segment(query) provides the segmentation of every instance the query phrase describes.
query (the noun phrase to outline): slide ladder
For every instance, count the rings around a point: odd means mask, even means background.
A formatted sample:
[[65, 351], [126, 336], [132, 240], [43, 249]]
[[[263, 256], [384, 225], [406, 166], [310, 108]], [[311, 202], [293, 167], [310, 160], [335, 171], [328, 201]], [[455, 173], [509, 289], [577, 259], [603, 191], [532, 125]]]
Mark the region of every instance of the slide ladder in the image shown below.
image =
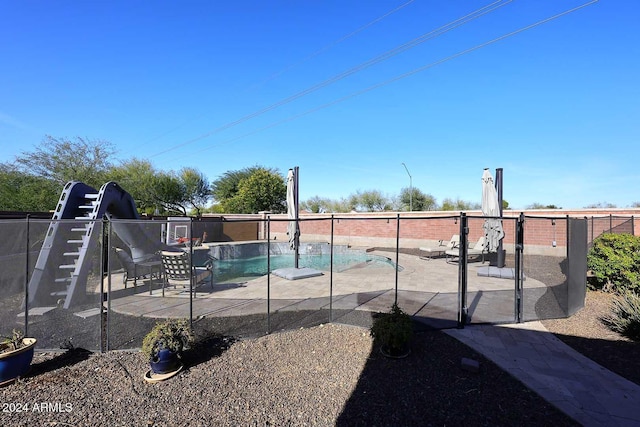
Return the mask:
[[82, 182], [69, 182], [65, 186], [50, 224], [32, 276], [29, 285], [29, 306], [59, 305], [63, 298], [65, 310], [86, 292], [87, 279], [92, 268], [92, 263], [95, 259], [94, 255], [102, 253], [97, 246], [102, 228], [101, 220], [110, 209], [118, 212], [120, 217], [124, 216], [133, 219], [138, 218], [134, 202], [130, 195], [114, 182], [105, 183], [98, 191]]

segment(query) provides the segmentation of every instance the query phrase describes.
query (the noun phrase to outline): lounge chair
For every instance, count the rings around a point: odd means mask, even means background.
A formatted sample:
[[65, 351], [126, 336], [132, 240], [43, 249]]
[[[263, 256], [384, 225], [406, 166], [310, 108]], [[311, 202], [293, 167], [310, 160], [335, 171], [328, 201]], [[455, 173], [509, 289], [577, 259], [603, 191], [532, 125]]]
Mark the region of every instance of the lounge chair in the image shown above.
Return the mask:
[[[201, 283], [208, 281], [213, 291], [213, 274], [212, 270], [213, 266], [211, 259], [203, 266], [191, 266], [188, 252], [181, 251], [179, 252], [165, 251], [161, 251], [163, 275], [162, 294], [164, 297], [164, 290], [166, 285], [171, 285], [175, 286], [180, 285], [186, 288], [189, 287], [190, 292], [195, 290]], [[194, 289], [191, 288], [191, 278], [193, 277]]]
[[134, 287], [137, 286], [137, 281], [144, 279], [151, 279], [155, 277], [160, 277], [160, 258], [156, 255], [151, 255], [143, 261], [138, 263], [134, 262], [130, 254], [125, 250], [118, 247], [113, 247], [114, 250], [124, 270], [123, 277], [123, 283], [126, 290], [127, 286], [127, 281], [134, 281]]
[[[474, 246], [467, 249], [467, 258], [476, 257], [480, 257], [483, 264], [485, 261], [484, 256], [486, 252], [485, 236], [481, 236], [477, 241]], [[460, 257], [460, 249], [458, 245], [455, 247], [445, 251], [446, 258], [446, 262], [449, 263], [453, 262]]]
[[444, 240], [439, 240], [437, 246], [431, 247], [420, 247], [419, 250], [426, 253], [428, 254], [420, 257], [423, 259], [431, 260], [433, 256], [437, 255], [441, 255], [448, 250], [453, 249], [457, 247], [459, 243], [459, 235], [456, 234], [452, 236], [448, 242]]

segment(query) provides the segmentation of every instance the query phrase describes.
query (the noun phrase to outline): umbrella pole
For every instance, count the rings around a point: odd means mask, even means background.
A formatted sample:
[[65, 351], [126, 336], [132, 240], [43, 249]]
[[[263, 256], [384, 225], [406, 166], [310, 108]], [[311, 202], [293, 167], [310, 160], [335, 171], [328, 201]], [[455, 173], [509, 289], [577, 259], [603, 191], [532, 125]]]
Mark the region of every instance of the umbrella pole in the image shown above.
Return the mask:
[[[496, 183], [495, 183], [498, 196], [499, 211], [500, 215], [500, 219], [502, 222], [503, 208], [503, 168], [497, 168], [496, 171]], [[505, 265], [505, 252], [503, 249], [503, 239], [500, 239], [497, 250], [497, 267], [502, 269]]]

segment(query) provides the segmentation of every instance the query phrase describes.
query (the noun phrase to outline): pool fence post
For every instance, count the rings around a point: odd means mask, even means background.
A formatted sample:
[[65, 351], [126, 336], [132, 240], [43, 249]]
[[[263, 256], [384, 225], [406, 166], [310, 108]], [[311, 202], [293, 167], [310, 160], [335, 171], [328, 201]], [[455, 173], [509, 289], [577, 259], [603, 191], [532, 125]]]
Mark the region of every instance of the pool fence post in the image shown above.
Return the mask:
[[[109, 314], [107, 311], [107, 317], [104, 316], [104, 308], [105, 296], [107, 296], [108, 305], [110, 301], [110, 294], [105, 295], [104, 284], [104, 278], [101, 274], [100, 291], [100, 319], [101, 331], [100, 329], [101, 342], [100, 347], [102, 352], [109, 350]], [[111, 287], [111, 241], [112, 237], [111, 232], [112, 228], [108, 217], [104, 217], [102, 222], [103, 226], [102, 231], [103, 239], [106, 238], [106, 245], [102, 245], [102, 251], [106, 246], [107, 254], [107, 286], [109, 290]]]
[[398, 277], [399, 255], [399, 247], [400, 225], [400, 215], [398, 212], [396, 218], [397, 222], [396, 231], [396, 254], [395, 277], [395, 287], [394, 304], [398, 305], [397, 304], [398, 300]]
[[330, 245], [330, 282], [329, 280], [330, 288], [329, 313], [329, 323], [333, 322], [333, 310], [332, 306], [333, 296], [333, 266], [334, 244], [334, 213], [331, 216], [331, 222]]
[[460, 236], [458, 263], [459, 270], [458, 275], [458, 298], [459, 302], [458, 307], [458, 322], [457, 327], [461, 329], [467, 324], [468, 318], [467, 295], [467, 257], [468, 237], [467, 235], [469, 231], [468, 226], [468, 220], [465, 212], [460, 212]]
[[29, 259], [30, 241], [29, 237], [30, 231], [30, 214], [26, 214], [26, 240], [25, 273], [25, 307], [24, 318], [25, 316], [24, 325], [24, 336], [29, 336], [28, 331], [28, 316], [29, 296], [28, 287], [29, 281]]
[[612, 215], [610, 212], [609, 217], [609, 229], [608, 233], [612, 233], [613, 227]]
[[[195, 279], [193, 272], [191, 272], [190, 277], [190, 288], [189, 311], [189, 315], [190, 327], [193, 331], [193, 299], [196, 291], [195, 286], [196, 286]], [[189, 265], [192, 270], [193, 268], [193, 217], [190, 216], [189, 219]]]
[[515, 278], [514, 313], [516, 323], [522, 323], [523, 301], [523, 261], [524, 237], [524, 226], [525, 218], [524, 213], [521, 212], [516, 223], [515, 268]]
[[[112, 282], [111, 271], [108, 278], [107, 287], [107, 293], [106, 291], [107, 299], [107, 321], [106, 325], [107, 327], [106, 331], [107, 335], [106, 340], [106, 350], [109, 351], [110, 347], [110, 322], [111, 314], [112, 286]], [[109, 221], [108, 236], [110, 244], [113, 238], [113, 230], [112, 221]]]
[[570, 230], [570, 226], [569, 224], [570, 220], [570, 216], [567, 214], [565, 217], [566, 234], [565, 235], [565, 256], [568, 261], [569, 258], [569, 252]]
[[[496, 175], [495, 186], [498, 198], [500, 222], [502, 225], [503, 219], [503, 168], [496, 168]], [[498, 268], [505, 268], [505, 259], [506, 255], [505, 251], [503, 247], [503, 239], [500, 239], [498, 243], [497, 253], [496, 260], [496, 264]]]
[[271, 329], [270, 308], [270, 243], [271, 239], [270, 234], [270, 215], [268, 215], [266, 219], [267, 249], [267, 334], [270, 334]]

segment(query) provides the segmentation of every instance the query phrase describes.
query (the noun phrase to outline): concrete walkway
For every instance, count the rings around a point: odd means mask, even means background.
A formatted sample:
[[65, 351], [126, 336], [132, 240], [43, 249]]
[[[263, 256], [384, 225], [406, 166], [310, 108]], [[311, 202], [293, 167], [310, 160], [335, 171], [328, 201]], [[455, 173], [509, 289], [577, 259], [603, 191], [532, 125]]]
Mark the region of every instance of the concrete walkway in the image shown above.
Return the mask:
[[[450, 329], [445, 332], [476, 350], [518, 379], [549, 402], [584, 426], [640, 426], [640, 387], [601, 366], [572, 349], [546, 330], [539, 321], [518, 324], [504, 325], [471, 325], [461, 329]], [[536, 410], [533, 408], [523, 408], [523, 410]]]

